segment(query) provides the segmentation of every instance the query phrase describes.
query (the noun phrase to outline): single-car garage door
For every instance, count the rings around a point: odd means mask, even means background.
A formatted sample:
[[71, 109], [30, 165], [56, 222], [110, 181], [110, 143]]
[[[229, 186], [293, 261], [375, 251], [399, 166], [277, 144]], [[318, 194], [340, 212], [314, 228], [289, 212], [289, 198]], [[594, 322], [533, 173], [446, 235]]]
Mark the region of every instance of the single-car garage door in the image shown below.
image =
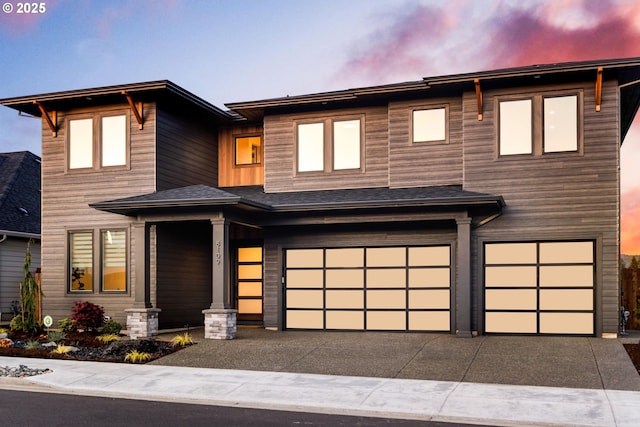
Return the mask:
[[584, 335], [592, 335], [594, 331], [594, 243], [590, 241], [571, 242], [485, 243], [485, 332], [492, 333], [569, 334]]
[[356, 248], [289, 249], [285, 251], [285, 324], [287, 329], [372, 330], [413, 331], [450, 331], [450, 285], [451, 281], [450, 246], [445, 246]]

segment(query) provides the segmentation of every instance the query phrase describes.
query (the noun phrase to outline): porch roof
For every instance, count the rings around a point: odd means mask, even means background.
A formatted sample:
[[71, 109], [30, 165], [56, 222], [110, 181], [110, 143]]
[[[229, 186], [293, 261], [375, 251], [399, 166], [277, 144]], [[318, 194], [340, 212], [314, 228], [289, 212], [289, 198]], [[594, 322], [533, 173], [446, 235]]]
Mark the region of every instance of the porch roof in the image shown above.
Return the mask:
[[500, 210], [505, 204], [502, 196], [463, 190], [460, 186], [439, 186], [404, 188], [370, 188], [273, 193], [265, 193], [262, 186], [227, 187], [219, 188], [203, 185], [193, 185], [126, 198], [89, 204], [95, 209], [130, 216], [161, 210], [200, 208], [234, 208], [247, 211], [278, 212], [315, 212], [350, 209], [401, 208], [411, 207], [434, 208], [440, 207], [461, 208], [480, 207]]

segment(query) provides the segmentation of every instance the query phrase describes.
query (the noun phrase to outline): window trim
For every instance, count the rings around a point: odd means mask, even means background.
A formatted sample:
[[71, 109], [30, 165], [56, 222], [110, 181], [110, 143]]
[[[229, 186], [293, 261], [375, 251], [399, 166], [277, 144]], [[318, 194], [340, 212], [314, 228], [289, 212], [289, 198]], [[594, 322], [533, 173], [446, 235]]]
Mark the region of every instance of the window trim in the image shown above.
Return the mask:
[[[128, 294], [129, 290], [129, 258], [130, 246], [129, 233], [127, 227], [110, 227], [106, 228], [101, 228], [99, 231], [100, 236], [99, 261], [99, 293], [112, 295], [115, 294]], [[107, 231], [121, 231], [125, 233], [125, 285], [123, 290], [105, 290], [104, 287], [105, 258], [104, 243], [104, 233]]]
[[[245, 134], [236, 134], [232, 135], [233, 145], [233, 167], [236, 168], [258, 167], [263, 165], [264, 161], [264, 143], [263, 135], [259, 133], [249, 133]], [[237, 138], [260, 138], [259, 162], [256, 163], [240, 164], [237, 163]]]
[[[120, 108], [114, 110], [95, 112], [87, 112], [67, 115], [64, 121], [66, 131], [65, 134], [65, 173], [76, 173], [101, 171], [126, 170], [130, 170], [131, 131], [130, 130], [131, 123], [129, 110]], [[102, 138], [102, 133], [103, 129], [102, 118], [125, 116], [125, 164], [108, 166], [102, 166], [102, 153], [103, 149]], [[92, 119], [92, 164], [90, 167], [74, 168], [70, 167], [71, 151], [71, 143], [70, 122], [76, 120], [82, 120], [85, 119]]]
[[[418, 106], [411, 107], [409, 121], [409, 138], [411, 144], [450, 144], [450, 107], [448, 103], [445, 104], [438, 104]], [[415, 113], [419, 111], [438, 110], [441, 109], [445, 110], [444, 111], [445, 139], [436, 140], [415, 140]]]
[[[66, 252], [66, 294], [82, 294], [95, 293], [95, 274], [96, 270], [95, 265], [95, 253], [94, 249], [95, 241], [95, 232], [91, 229], [77, 229], [72, 230], [66, 230], [67, 249]], [[91, 235], [91, 264], [92, 271], [91, 289], [79, 290], [72, 289], [72, 243], [71, 234], [87, 233]]]
[[[328, 118], [304, 118], [293, 121], [294, 143], [294, 176], [318, 176], [330, 174], [344, 174], [363, 173], [365, 170], [365, 113], [356, 113], [336, 116]], [[338, 169], [334, 169], [334, 161], [335, 151], [334, 144], [335, 140], [334, 135], [334, 123], [339, 122], [352, 121], [358, 119], [360, 127], [360, 136], [359, 145], [360, 159], [358, 168]], [[323, 168], [318, 170], [308, 171], [299, 171], [299, 126], [309, 124], [323, 124]]]
[[[514, 94], [496, 95], [494, 98], [494, 130], [495, 134], [494, 159], [502, 161], [521, 159], [524, 157], [561, 157], [584, 156], [584, 89], [565, 89], [563, 90], [552, 90], [541, 92], [533, 92]], [[547, 98], [568, 97], [566, 96], [577, 96], [577, 150], [546, 152], [544, 150], [544, 99]], [[531, 99], [532, 105], [532, 153], [528, 154], [500, 154], [500, 104], [504, 101], [516, 101], [526, 99]]]

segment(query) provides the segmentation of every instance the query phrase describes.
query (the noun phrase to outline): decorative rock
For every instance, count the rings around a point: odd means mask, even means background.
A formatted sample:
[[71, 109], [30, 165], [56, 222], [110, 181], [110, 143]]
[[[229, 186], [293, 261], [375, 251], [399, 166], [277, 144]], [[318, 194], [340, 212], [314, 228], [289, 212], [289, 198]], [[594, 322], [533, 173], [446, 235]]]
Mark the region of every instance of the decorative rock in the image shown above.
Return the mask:
[[0, 377], [11, 377], [18, 378], [39, 375], [47, 373], [52, 372], [49, 368], [43, 369], [30, 368], [27, 366], [22, 364], [17, 367], [11, 367], [7, 366], [3, 367], [0, 367]]
[[44, 347], [47, 348], [56, 348], [58, 344], [54, 342], [48, 342], [41, 345]]
[[0, 333], [0, 339], [8, 338], [8, 333]]

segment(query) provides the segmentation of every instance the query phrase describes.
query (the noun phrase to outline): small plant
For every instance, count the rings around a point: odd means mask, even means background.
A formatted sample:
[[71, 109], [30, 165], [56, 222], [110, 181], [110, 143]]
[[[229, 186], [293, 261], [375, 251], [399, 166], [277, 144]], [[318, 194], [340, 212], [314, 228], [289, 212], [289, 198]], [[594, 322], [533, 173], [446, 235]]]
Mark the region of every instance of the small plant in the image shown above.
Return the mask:
[[111, 319], [109, 319], [104, 322], [103, 326], [98, 329], [98, 332], [102, 334], [113, 334], [118, 335], [122, 329], [122, 325], [116, 321]]
[[48, 341], [51, 342], [59, 342], [65, 339], [66, 337], [66, 333], [62, 331], [50, 331], [47, 337]]
[[9, 332], [9, 330], [5, 328], [0, 328], [0, 334], [5, 334]]
[[121, 338], [116, 334], [102, 334], [97, 337], [98, 340], [106, 344], [112, 342], [117, 341]]
[[65, 354], [69, 353], [72, 349], [72, 348], [73, 347], [60, 344], [58, 344], [58, 345], [52, 352], [56, 354]]
[[76, 325], [74, 320], [69, 318], [65, 318], [58, 321], [58, 327], [61, 331], [66, 332], [73, 332], [77, 331]]
[[25, 348], [31, 350], [39, 349], [40, 347], [40, 343], [37, 341], [29, 341], [25, 343]]
[[76, 322], [76, 326], [86, 331], [95, 330], [101, 327], [104, 323], [104, 311], [102, 307], [87, 301], [76, 301], [72, 310], [72, 319]]
[[186, 333], [180, 335], [176, 335], [171, 341], [172, 346], [177, 347], [177, 346], [184, 347], [193, 344], [193, 340], [191, 336], [188, 332], [184, 332]]
[[137, 350], [132, 350], [126, 354], [124, 358], [125, 362], [136, 363], [143, 363], [149, 360], [151, 356], [149, 353], [144, 352], [140, 352]]
[[16, 331], [21, 330], [23, 329], [23, 325], [22, 316], [20, 315], [15, 315], [10, 322], [10, 327], [11, 331]]

